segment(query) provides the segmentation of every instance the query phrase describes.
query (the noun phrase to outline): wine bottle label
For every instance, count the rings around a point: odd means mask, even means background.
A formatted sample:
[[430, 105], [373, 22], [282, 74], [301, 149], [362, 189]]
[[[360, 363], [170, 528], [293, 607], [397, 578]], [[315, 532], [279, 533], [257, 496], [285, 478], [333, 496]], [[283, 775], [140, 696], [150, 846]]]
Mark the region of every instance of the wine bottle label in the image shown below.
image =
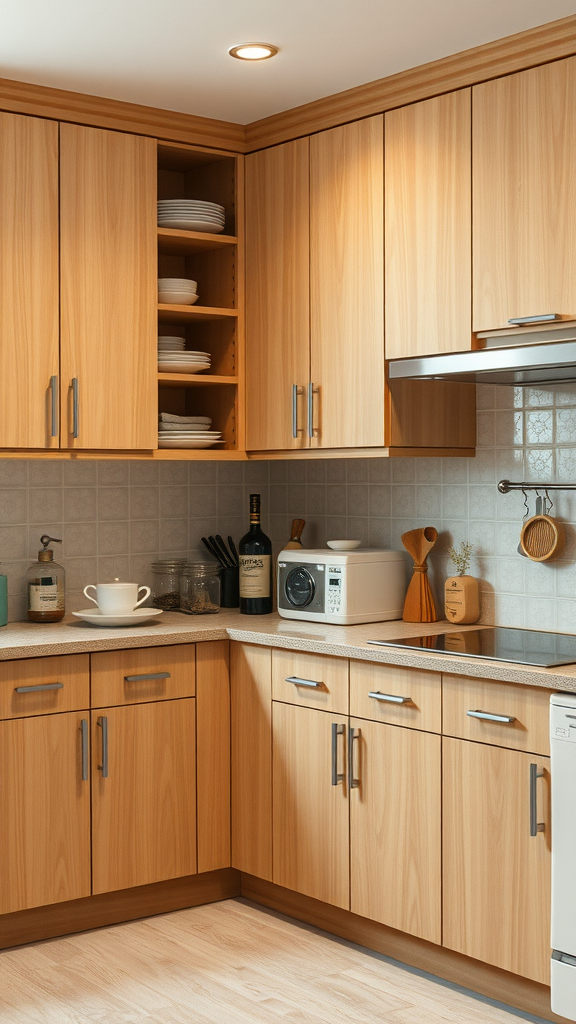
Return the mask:
[[271, 596], [271, 555], [241, 555], [239, 557], [239, 572], [240, 598], [267, 598]]
[[58, 611], [63, 610], [64, 606], [63, 593], [59, 589], [56, 580], [51, 577], [44, 577], [40, 584], [29, 583], [29, 610], [37, 612]]

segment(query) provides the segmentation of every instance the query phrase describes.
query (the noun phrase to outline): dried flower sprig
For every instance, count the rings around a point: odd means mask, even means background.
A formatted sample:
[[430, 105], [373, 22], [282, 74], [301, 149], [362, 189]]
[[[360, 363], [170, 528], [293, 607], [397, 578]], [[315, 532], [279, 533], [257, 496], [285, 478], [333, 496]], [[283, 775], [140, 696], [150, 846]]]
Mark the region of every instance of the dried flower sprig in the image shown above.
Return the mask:
[[473, 545], [469, 542], [462, 542], [458, 551], [453, 546], [448, 550], [448, 554], [457, 571], [457, 574], [461, 576], [466, 574], [469, 568], [471, 555], [473, 550]]

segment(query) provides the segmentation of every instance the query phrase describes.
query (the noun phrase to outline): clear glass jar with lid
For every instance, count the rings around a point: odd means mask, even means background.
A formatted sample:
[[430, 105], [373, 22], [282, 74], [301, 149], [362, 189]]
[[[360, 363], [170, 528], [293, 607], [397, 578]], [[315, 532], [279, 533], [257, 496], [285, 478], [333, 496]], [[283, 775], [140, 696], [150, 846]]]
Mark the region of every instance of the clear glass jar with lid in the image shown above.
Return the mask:
[[220, 612], [220, 566], [214, 562], [197, 562], [195, 563], [186, 563], [181, 572], [180, 581], [180, 610], [191, 614], [203, 614]]
[[153, 562], [151, 567], [153, 575], [152, 602], [154, 606], [166, 610], [178, 610], [180, 606], [180, 580], [181, 572], [186, 563], [186, 559], [176, 559]]

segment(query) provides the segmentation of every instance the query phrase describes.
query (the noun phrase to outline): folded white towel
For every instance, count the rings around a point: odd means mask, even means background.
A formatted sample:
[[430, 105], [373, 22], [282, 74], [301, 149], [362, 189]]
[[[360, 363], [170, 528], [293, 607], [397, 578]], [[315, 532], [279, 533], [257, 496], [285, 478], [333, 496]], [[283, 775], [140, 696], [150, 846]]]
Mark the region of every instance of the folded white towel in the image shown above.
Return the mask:
[[159, 416], [159, 420], [161, 423], [182, 424], [190, 424], [192, 423], [210, 426], [212, 422], [211, 418], [200, 416], [181, 416], [174, 414], [164, 412], [160, 412]]

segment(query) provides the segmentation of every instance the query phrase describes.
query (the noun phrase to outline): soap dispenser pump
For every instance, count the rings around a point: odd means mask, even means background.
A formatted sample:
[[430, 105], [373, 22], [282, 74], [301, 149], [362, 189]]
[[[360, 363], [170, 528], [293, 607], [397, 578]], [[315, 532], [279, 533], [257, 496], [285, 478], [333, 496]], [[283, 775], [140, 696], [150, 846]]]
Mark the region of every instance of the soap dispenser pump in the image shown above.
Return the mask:
[[43, 546], [38, 553], [38, 560], [29, 567], [27, 575], [28, 607], [28, 618], [35, 622], [56, 622], [63, 619], [65, 612], [65, 569], [53, 560], [53, 551], [47, 544], [55, 542], [60, 543], [62, 541], [42, 534], [40, 541]]

